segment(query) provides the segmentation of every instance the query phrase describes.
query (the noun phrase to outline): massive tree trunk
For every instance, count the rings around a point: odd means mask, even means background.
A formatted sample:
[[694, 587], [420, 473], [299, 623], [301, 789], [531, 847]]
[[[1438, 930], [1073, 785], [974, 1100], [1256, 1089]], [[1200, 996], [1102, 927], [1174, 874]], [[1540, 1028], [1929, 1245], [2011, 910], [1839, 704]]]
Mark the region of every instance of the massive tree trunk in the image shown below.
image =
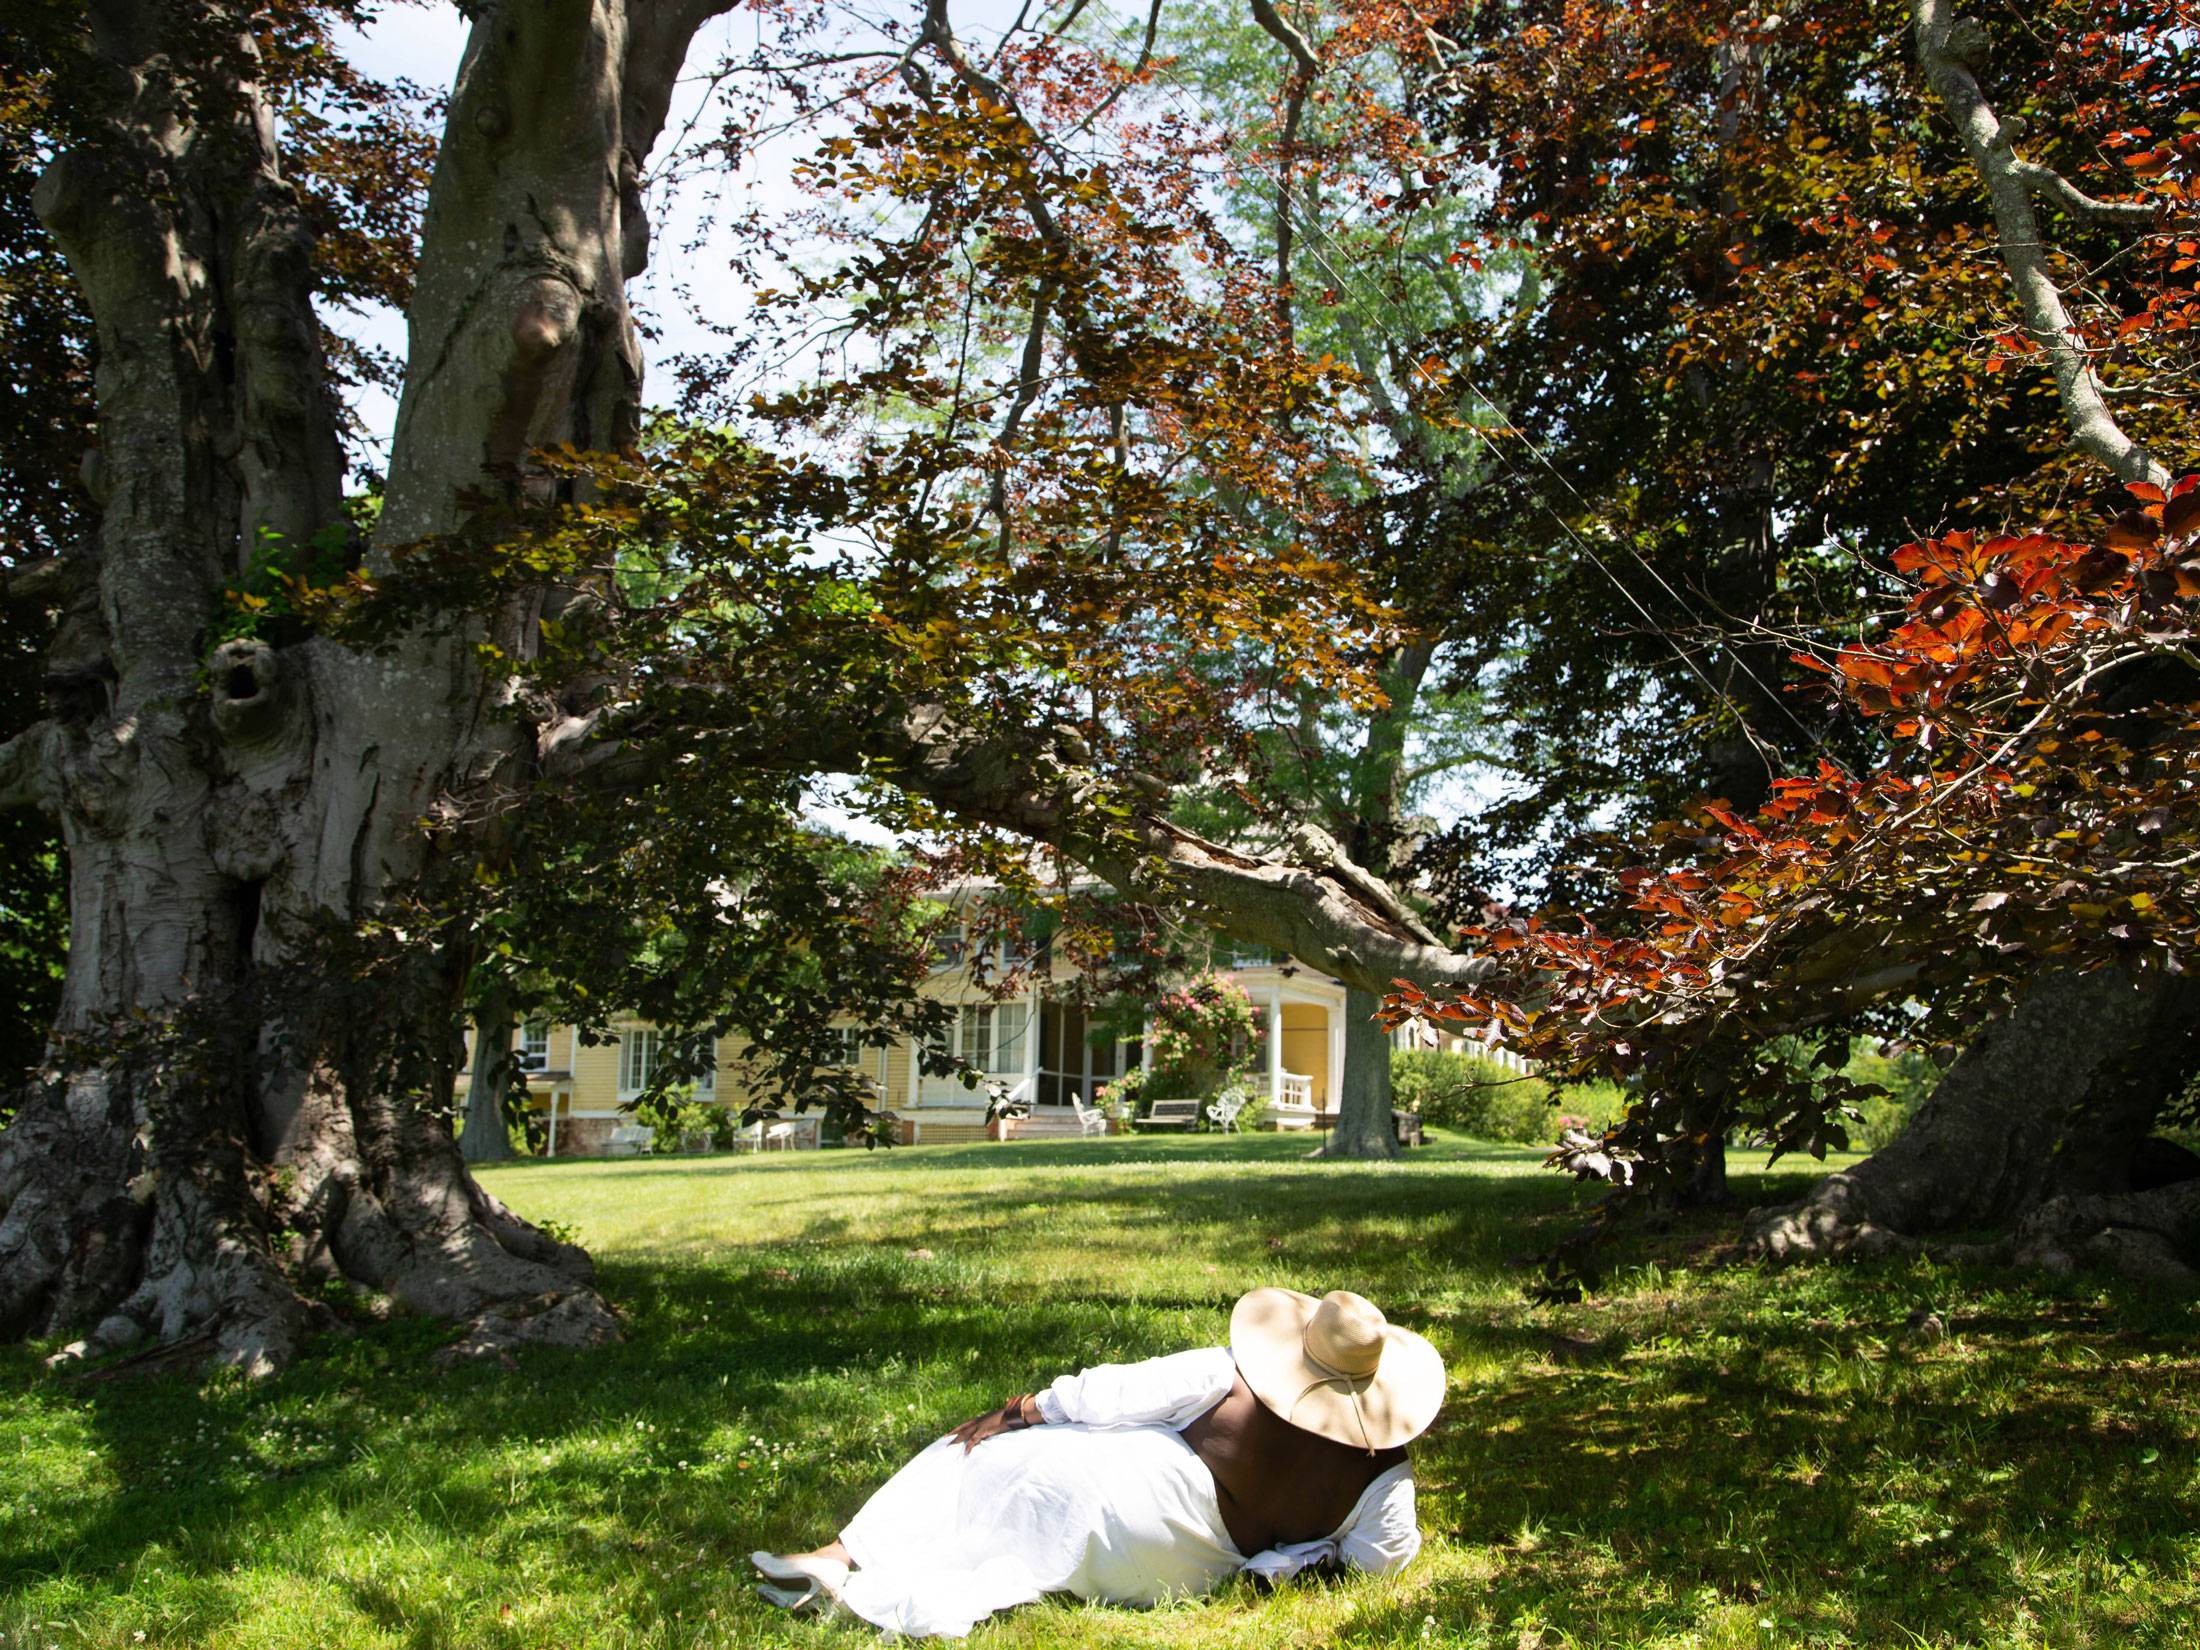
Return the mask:
[[[2200, 1066], [2200, 989], [2186, 975], [2057, 972], [2042, 974], [1966, 1048], [1900, 1137], [1855, 1168], [1829, 1176], [1799, 1205], [1759, 1211], [1751, 1222], [1752, 1245], [1771, 1259], [1908, 1252], [1938, 1234], [1949, 1252], [2064, 1269], [2086, 1261], [2150, 1276], [2191, 1276], [2200, 1263], [2200, 1185], [2148, 1185], [2146, 1141], [2157, 1114]], [[1984, 1233], [1983, 1243], [1951, 1235]]]
[[1390, 1041], [1378, 1017], [1382, 1000], [1359, 987], [1348, 987], [1344, 1006], [1345, 1038], [1342, 1086], [1336, 1123], [1322, 1149], [1323, 1157], [1392, 1158], [1399, 1154], [1393, 1121]]
[[[476, 661], [479, 641], [526, 649], [534, 616], [515, 611], [415, 635], [376, 655], [280, 633], [208, 647], [224, 594], [270, 534], [297, 545], [341, 522], [342, 451], [313, 311], [312, 240], [281, 162], [245, 8], [117, 0], [95, 10], [87, 43], [111, 98], [39, 184], [36, 204], [80, 280], [99, 332], [99, 448], [86, 467], [101, 512], [96, 547], [71, 559], [84, 610], [55, 649], [50, 718], [0, 751], [0, 791], [57, 812], [70, 850], [72, 939], [65, 996], [43, 1071], [0, 1140], [0, 1332], [82, 1336], [70, 1351], [104, 1351], [154, 1337], [257, 1371], [282, 1363], [326, 1315], [319, 1287], [338, 1278], [404, 1309], [466, 1321], [468, 1352], [534, 1338], [593, 1343], [617, 1334], [584, 1254], [512, 1216], [467, 1175], [451, 1125], [466, 936], [359, 938], [394, 889], [478, 848], [455, 805], [527, 782], [535, 737]], [[423, 237], [408, 373], [378, 539], [364, 556], [462, 526], [468, 490], [512, 486], [529, 447], [554, 440], [614, 447], [634, 432], [640, 360], [622, 291], [646, 249], [635, 172], [658, 132], [686, 42], [710, 5], [565, 0], [480, 8], [454, 92]]]

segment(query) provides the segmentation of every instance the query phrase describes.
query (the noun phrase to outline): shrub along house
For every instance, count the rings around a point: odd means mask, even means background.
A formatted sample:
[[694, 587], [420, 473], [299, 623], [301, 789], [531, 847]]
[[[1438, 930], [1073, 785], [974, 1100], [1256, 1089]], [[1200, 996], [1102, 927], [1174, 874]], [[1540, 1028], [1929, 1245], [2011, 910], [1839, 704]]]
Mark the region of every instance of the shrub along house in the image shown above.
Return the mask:
[[[972, 1141], [986, 1137], [987, 1085], [998, 1082], [1031, 1108], [1019, 1132], [1025, 1138], [1083, 1133], [1079, 1110], [1094, 1106], [1106, 1084], [1147, 1063], [1145, 1036], [1118, 1030], [1126, 1016], [1099, 1017], [1076, 999], [1076, 969], [1049, 956], [1027, 968], [1025, 989], [1003, 999], [974, 976], [971, 938], [960, 928], [941, 944], [923, 995], [955, 1007], [941, 1044], [973, 1071], [937, 1076], [922, 1071], [914, 1038], [870, 1047], [855, 1026], [846, 1027], [842, 1061], [873, 1084], [879, 1108], [895, 1114], [904, 1143]], [[1340, 983], [1292, 961], [1221, 939], [1214, 944], [1211, 968], [1247, 992], [1261, 1033], [1246, 1087], [1266, 1098], [1269, 1126], [1307, 1128], [1333, 1119], [1343, 1073], [1345, 989]], [[628, 1022], [614, 1025], [612, 1040], [591, 1045], [571, 1026], [530, 1024], [520, 1029], [515, 1044], [549, 1155], [591, 1155], [643, 1146], [648, 1138], [628, 1107], [647, 1090], [661, 1056], [681, 1035], [675, 1030]], [[696, 1083], [695, 1099], [740, 1107], [742, 1040], [720, 1041], [711, 1069]], [[795, 1148], [822, 1144], [816, 1113], [789, 1116]], [[982, 960], [994, 979], [1007, 977], [1019, 960], [1004, 944]]]

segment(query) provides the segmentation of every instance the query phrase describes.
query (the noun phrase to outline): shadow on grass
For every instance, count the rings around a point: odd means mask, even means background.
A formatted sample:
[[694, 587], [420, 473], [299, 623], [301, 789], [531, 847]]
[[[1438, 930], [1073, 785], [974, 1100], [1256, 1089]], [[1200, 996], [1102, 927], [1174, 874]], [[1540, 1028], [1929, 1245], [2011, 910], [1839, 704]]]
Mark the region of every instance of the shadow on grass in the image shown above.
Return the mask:
[[[750, 1546], [815, 1540], [909, 1453], [954, 1420], [1068, 1364], [1177, 1350], [1251, 1281], [1350, 1279], [1436, 1339], [1456, 1373], [1450, 1404], [1416, 1454], [1424, 1527], [1450, 1554], [1421, 1591], [1358, 1611], [1355, 1643], [1414, 1642], [1431, 1615], [1449, 1632], [1534, 1620], [1591, 1645], [1691, 1634], [1723, 1609], [1775, 1624], [1773, 1643], [1837, 1633], [1856, 1643], [1984, 1641], [1987, 1625], [2063, 1610], [2118, 1645], [2178, 1642], [2128, 1597], [2192, 1567], [2199, 1362], [2189, 1302], [1904, 1268], [1674, 1281], [1668, 1265], [1702, 1230], [1638, 1241], [1622, 1286], [1580, 1309], [1531, 1309], [1510, 1292], [1503, 1263], [1573, 1217], [1581, 1196], [1558, 1179], [1517, 1172], [1519, 1151], [1447, 1145], [1371, 1176], [1340, 1165], [1265, 1174], [1298, 1158], [1257, 1143], [1110, 1141], [927, 1150], [926, 1167], [985, 1170], [989, 1180], [920, 1197], [905, 1239], [848, 1241], [852, 1211], [830, 1209], [698, 1254], [608, 1253], [603, 1278], [630, 1318], [624, 1346], [431, 1374], [425, 1356], [447, 1332], [418, 1322], [370, 1330], [268, 1383], [170, 1379], [78, 1388], [21, 1370], [27, 1415], [93, 1434], [117, 1481], [0, 1539], [0, 1595], [63, 1584], [97, 1600], [151, 1550], [201, 1583], [199, 1628], [211, 1642], [253, 1610], [249, 1590], [221, 1587], [229, 1566], [260, 1564], [283, 1531], [328, 1527], [332, 1552], [293, 1560], [300, 1584], [341, 1595], [366, 1622], [412, 1643], [498, 1643], [354, 1556], [373, 1541], [409, 1540], [429, 1565], [467, 1554], [500, 1575], [537, 1562], [576, 1601], [618, 1600], [644, 1643], [678, 1613], [748, 1609], [737, 1570]], [[1117, 1245], [1126, 1274], [1075, 1285], [1023, 1275], [1026, 1258], [1065, 1241]], [[731, 1199], [799, 1187], [802, 1165], [649, 1164], [645, 1178], [717, 1176]], [[1944, 1340], [1905, 1339], [1904, 1316], [1920, 1301], [1943, 1314]], [[1740, 1178], [1743, 1197], [1788, 1195], [1808, 1177]]]

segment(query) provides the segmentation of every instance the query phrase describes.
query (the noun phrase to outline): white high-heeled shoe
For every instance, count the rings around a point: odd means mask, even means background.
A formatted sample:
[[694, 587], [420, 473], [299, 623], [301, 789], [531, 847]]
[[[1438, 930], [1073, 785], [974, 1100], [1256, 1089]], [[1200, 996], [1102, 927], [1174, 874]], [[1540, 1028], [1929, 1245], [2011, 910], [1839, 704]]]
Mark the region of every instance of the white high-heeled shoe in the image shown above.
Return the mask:
[[800, 1591], [780, 1587], [767, 1583], [757, 1583], [754, 1590], [765, 1602], [794, 1614], [816, 1614], [822, 1617], [836, 1613], [839, 1607], [835, 1597], [812, 1579]]
[[836, 1604], [849, 1575], [849, 1567], [841, 1561], [807, 1555], [783, 1556], [759, 1551], [751, 1554], [751, 1564], [771, 1582], [793, 1585], [758, 1585], [759, 1595], [779, 1607], [798, 1612]]

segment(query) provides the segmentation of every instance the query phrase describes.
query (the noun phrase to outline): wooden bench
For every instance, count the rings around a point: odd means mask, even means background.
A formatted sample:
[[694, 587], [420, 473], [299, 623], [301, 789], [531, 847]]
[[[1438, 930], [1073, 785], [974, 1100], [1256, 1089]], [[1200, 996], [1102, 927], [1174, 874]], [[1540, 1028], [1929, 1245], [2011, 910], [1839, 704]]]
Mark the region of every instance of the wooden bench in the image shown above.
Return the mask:
[[1199, 1120], [1200, 1104], [1198, 1098], [1169, 1098], [1152, 1100], [1147, 1117], [1137, 1120], [1137, 1127], [1150, 1130], [1171, 1129], [1193, 1129]]

